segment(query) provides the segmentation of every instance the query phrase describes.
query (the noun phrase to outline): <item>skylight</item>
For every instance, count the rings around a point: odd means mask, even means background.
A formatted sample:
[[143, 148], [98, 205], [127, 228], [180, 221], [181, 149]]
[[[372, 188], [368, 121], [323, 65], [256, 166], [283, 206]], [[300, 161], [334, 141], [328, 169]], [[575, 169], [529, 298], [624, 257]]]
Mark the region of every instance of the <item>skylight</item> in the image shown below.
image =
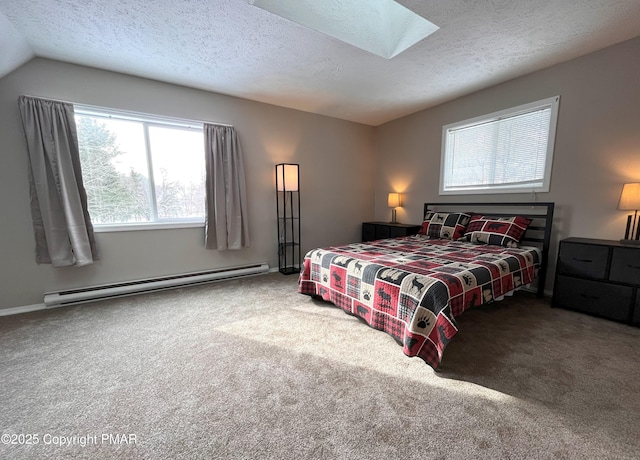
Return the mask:
[[392, 58], [439, 29], [439, 27], [392, 0], [249, 0], [253, 5], [277, 15], [387, 59]]

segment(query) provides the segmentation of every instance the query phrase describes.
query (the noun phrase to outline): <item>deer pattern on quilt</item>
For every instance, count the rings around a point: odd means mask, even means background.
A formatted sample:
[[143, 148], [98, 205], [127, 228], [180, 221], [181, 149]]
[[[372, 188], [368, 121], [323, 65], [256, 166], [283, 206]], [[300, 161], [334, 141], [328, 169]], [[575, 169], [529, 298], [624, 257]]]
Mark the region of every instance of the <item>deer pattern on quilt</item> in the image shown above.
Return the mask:
[[541, 259], [540, 251], [535, 248], [515, 248], [430, 238], [424, 235], [410, 236], [313, 250], [306, 255], [299, 280], [299, 293], [317, 296], [336, 305], [348, 313], [359, 317], [372, 327], [387, 332], [403, 346], [403, 352], [409, 356], [418, 356], [435, 369], [440, 364], [444, 350], [458, 330], [455, 318], [469, 308], [492, 302], [515, 289], [534, 281]]

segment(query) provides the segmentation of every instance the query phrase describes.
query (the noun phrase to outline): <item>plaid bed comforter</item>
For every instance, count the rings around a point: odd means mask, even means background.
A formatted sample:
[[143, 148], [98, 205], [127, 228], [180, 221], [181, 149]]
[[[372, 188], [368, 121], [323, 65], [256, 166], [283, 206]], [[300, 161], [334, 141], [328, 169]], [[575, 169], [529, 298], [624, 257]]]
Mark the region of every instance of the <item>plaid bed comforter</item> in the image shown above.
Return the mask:
[[440, 363], [445, 347], [457, 332], [455, 317], [471, 307], [491, 302], [532, 281], [536, 277], [541, 258], [541, 250], [531, 247], [509, 248], [447, 240], [433, 239], [420, 235], [311, 250], [307, 253], [299, 280], [299, 293], [320, 297], [362, 319], [372, 327], [386, 332], [400, 342], [406, 355], [419, 357], [436, 370]]

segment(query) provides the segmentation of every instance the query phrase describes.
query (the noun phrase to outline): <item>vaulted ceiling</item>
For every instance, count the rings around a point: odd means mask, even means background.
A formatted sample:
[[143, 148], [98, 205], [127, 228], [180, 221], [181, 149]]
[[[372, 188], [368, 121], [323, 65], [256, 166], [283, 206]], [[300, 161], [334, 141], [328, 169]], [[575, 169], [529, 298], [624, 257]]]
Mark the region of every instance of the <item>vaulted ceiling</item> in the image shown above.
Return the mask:
[[397, 0], [404, 6], [439, 26], [439, 30], [393, 58], [385, 59], [270, 13], [253, 5], [253, 0], [28, 0], [0, 0], [0, 78], [34, 57], [42, 57], [109, 70], [240, 97], [367, 124], [376, 125], [516, 77], [577, 57], [640, 35], [640, 0]]

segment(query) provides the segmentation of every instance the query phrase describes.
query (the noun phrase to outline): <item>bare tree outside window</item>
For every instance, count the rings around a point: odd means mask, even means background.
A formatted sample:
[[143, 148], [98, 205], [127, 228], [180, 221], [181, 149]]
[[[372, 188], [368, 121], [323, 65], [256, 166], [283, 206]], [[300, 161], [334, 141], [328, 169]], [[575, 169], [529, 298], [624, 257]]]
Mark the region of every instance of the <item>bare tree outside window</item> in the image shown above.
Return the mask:
[[202, 129], [123, 118], [106, 115], [76, 111], [76, 121], [83, 177], [88, 197], [89, 212], [95, 226], [126, 224], [183, 222], [203, 222], [205, 209], [205, 188], [204, 143]]

